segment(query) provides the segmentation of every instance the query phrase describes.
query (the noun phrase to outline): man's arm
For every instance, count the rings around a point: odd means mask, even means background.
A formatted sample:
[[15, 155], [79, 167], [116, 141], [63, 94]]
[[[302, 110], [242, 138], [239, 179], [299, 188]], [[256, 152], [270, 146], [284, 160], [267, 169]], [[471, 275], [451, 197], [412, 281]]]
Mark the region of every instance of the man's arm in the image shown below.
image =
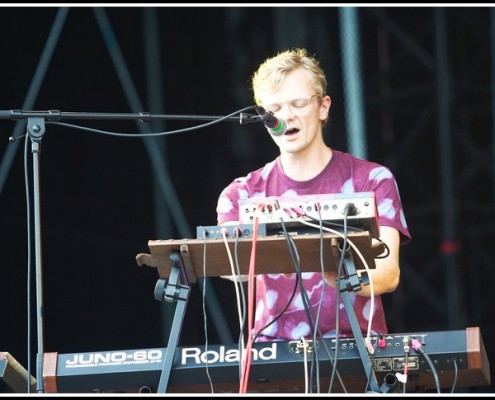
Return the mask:
[[[400, 278], [399, 258], [400, 236], [399, 231], [394, 228], [386, 226], [380, 226], [380, 238], [387, 246], [389, 250], [388, 256], [384, 258], [379, 258], [375, 259], [375, 263], [376, 269], [369, 269], [369, 277], [373, 284], [374, 291], [374, 295], [379, 295], [383, 293], [393, 292], [398, 286]], [[326, 282], [332, 287], [336, 288], [336, 272], [328, 272], [324, 274]], [[371, 295], [370, 285], [362, 285], [362, 290], [355, 293], [366, 297]], [[359, 270], [359, 273], [365, 270]]]

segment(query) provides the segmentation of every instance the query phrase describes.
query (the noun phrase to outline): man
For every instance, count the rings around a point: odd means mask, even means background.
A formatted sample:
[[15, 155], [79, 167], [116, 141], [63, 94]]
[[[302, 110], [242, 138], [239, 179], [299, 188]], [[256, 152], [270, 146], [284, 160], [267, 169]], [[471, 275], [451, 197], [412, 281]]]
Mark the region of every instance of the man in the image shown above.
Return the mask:
[[[252, 81], [255, 103], [287, 123], [287, 134], [272, 137], [281, 152], [278, 157], [261, 168], [233, 181], [220, 194], [217, 207], [218, 225], [239, 223], [239, 199], [274, 196], [301, 196], [334, 193], [375, 192], [379, 217], [380, 238], [389, 249], [387, 257], [375, 259], [376, 268], [370, 270], [369, 277], [373, 284], [374, 302], [371, 301], [370, 285], [362, 285], [362, 290], [351, 294], [354, 308], [362, 332], [367, 331], [371, 304], [375, 304], [371, 328], [375, 334], [388, 333], [380, 294], [391, 292], [397, 288], [400, 276], [399, 261], [399, 247], [410, 240], [409, 234], [395, 178], [386, 167], [331, 148], [325, 144], [323, 137], [323, 127], [328, 121], [331, 99], [326, 92], [327, 84], [325, 75], [317, 60], [304, 49], [295, 49], [281, 52], [275, 56], [264, 61], [253, 75]], [[296, 274], [265, 274], [256, 276], [256, 309], [254, 331], [259, 341], [311, 338], [314, 332], [298, 288], [292, 301]], [[324, 277], [319, 273], [302, 273], [302, 281], [315, 315], [321, 305], [318, 329], [324, 337], [334, 336], [336, 332], [336, 317], [337, 303], [336, 274], [327, 272]], [[352, 336], [352, 328], [345, 313], [340, 313], [339, 336]], [[290, 306], [279, 316], [289, 302]], [[324, 289], [324, 300], [320, 299]]]

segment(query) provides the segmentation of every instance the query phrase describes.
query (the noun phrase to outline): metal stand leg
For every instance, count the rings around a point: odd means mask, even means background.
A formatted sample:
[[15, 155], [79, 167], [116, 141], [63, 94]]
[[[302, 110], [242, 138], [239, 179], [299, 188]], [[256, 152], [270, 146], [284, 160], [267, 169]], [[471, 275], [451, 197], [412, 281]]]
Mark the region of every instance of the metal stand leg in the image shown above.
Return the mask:
[[[344, 250], [344, 262], [345, 277], [340, 278], [338, 279], [340, 292], [343, 299], [344, 305], [351, 327], [366, 375], [370, 370], [369, 385], [372, 392], [379, 393], [381, 392], [378, 385], [375, 373], [372, 366], [361, 330], [351, 301], [349, 292], [354, 291], [355, 292], [361, 290], [361, 282], [369, 283], [367, 274], [363, 273], [360, 278], [356, 272], [353, 258], [350, 249]], [[339, 247], [339, 251], [343, 251]]]
[[178, 344], [190, 290], [189, 286], [180, 284], [181, 278], [187, 285], [187, 279], [182, 259], [180, 253], [173, 251], [170, 255], [172, 262], [171, 272], [168, 280], [159, 279], [155, 287], [155, 299], [162, 301], [176, 302], [176, 306], [174, 318], [171, 329], [160, 379], [157, 391], [159, 393], [166, 393], [169, 379], [173, 364], [176, 349]]

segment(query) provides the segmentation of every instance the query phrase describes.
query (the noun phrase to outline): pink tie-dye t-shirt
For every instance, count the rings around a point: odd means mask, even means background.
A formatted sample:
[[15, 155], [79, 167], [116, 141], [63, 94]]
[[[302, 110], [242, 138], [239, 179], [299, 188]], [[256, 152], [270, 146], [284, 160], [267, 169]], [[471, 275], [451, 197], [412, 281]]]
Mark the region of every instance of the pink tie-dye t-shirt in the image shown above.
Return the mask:
[[[402, 245], [410, 240], [410, 236], [404, 214], [395, 178], [389, 169], [381, 165], [332, 149], [333, 153], [331, 160], [321, 173], [307, 181], [295, 181], [285, 175], [278, 158], [244, 177], [237, 178], [223, 190], [218, 199], [217, 210], [219, 225], [228, 221], [239, 221], [239, 199], [254, 197], [283, 196], [299, 196], [334, 193], [375, 192], [380, 225], [394, 227], [400, 232]], [[276, 317], [288, 303], [296, 284], [296, 273], [288, 277], [282, 274], [263, 274], [256, 277], [256, 301], [255, 322], [253, 331], [255, 335]], [[324, 337], [336, 336], [337, 290], [324, 283], [321, 273], [302, 273], [302, 282], [315, 316], [319, 310], [318, 329]], [[301, 291], [298, 284], [295, 295], [287, 309], [277, 321], [262, 331], [257, 340], [261, 341], [274, 340], [294, 340], [303, 337], [310, 338], [312, 334]], [[349, 293], [358, 322], [363, 333], [367, 332], [372, 298]], [[383, 307], [380, 296], [375, 296], [374, 301], [375, 310], [372, 322], [372, 334], [388, 333]], [[351, 326], [342, 301], [339, 306], [339, 336], [353, 336]], [[324, 299], [320, 300], [324, 289]]]

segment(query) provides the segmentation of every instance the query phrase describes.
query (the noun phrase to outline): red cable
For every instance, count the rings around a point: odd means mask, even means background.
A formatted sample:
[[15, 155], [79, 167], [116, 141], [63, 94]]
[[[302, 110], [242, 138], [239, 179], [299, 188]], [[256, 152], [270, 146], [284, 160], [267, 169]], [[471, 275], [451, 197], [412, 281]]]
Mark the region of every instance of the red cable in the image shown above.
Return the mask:
[[243, 358], [242, 373], [239, 393], [247, 393], [247, 385], [249, 380], [249, 376], [251, 360], [252, 336], [253, 307], [254, 301], [254, 275], [256, 255], [256, 247], [258, 231], [258, 217], [255, 217], [254, 222], [253, 230], [252, 247], [249, 270], [248, 277], [248, 329], [247, 346], [245, 352], [245, 358]]

